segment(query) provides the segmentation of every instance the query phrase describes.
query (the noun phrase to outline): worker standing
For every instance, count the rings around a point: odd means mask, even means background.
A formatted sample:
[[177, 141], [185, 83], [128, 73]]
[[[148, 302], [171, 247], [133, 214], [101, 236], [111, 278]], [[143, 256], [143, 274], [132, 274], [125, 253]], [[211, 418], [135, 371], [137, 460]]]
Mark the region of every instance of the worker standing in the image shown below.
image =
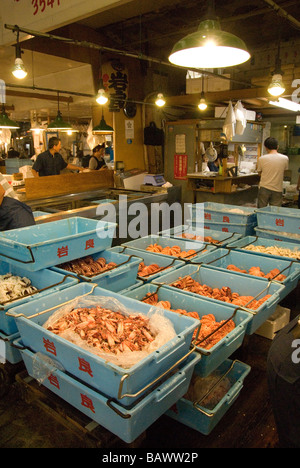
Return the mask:
[[261, 177], [259, 187], [257, 207], [260, 208], [267, 206], [268, 204], [276, 206], [282, 206], [282, 196], [284, 172], [288, 167], [289, 160], [287, 156], [277, 152], [279, 147], [277, 139], [270, 137], [265, 140], [264, 145], [267, 151], [267, 154], [263, 155], [258, 159], [257, 170]]

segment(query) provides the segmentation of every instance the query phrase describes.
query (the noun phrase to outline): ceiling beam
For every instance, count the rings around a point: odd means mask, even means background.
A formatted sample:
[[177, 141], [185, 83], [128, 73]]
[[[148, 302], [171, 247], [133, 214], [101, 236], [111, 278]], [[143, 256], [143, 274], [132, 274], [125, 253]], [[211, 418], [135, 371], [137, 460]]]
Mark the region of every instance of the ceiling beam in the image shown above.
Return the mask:
[[[26, 98], [34, 98], [43, 100], [47, 100], [56, 101], [56, 103], [58, 99], [57, 96], [53, 95], [40, 94], [31, 92], [26, 92], [10, 90], [6, 90], [6, 95], [10, 96]], [[59, 102], [63, 102], [72, 103], [74, 99], [70, 96], [59, 96]]]

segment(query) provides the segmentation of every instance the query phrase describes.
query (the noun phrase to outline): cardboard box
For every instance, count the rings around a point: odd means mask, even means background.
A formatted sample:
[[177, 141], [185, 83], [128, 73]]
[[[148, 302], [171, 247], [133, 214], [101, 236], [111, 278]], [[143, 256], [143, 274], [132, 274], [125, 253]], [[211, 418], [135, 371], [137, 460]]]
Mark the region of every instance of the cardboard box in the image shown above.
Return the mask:
[[257, 329], [255, 333], [259, 335], [267, 338], [272, 340], [275, 336], [277, 332], [283, 328], [289, 323], [290, 319], [290, 309], [285, 308], [279, 305], [277, 305], [276, 309], [273, 315]]
[[[210, 92], [225, 91], [230, 90], [230, 81], [228, 80], [216, 77], [206, 76], [204, 79], [204, 84], [202, 89], [202, 77], [198, 78], [186, 78], [186, 94], [201, 93], [203, 89], [205, 93]], [[225, 77], [230, 78], [230, 74], [224, 74]]]

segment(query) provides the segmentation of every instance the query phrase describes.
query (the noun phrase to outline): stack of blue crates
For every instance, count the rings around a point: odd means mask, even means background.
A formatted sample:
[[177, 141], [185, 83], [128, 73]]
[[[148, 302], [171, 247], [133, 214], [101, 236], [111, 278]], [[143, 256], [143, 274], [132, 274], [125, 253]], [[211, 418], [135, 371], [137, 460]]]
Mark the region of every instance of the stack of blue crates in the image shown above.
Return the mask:
[[199, 224], [203, 227], [204, 222], [204, 228], [218, 231], [236, 233], [245, 236], [254, 234], [254, 229], [257, 225], [257, 217], [254, 208], [209, 202], [199, 203], [189, 205], [190, 213], [190, 220], [186, 221], [190, 224]]
[[[232, 387], [212, 410], [205, 408], [200, 401], [193, 403], [184, 397], [179, 400], [174, 407], [166, 412], [168, 416], [193, 428], [206, 435], [211, 432], [236, 399], [243, 386], [243, 381], [250, 371], [250, 367], [246, 364], [230, 360], [230, 356], [241, 345], [246, 334], [251, 335], [273, 314], [279, 302], [297, 286], [300, 275], [300, 263], [277, 256], [264, 255], [246, 251], [238, 247], [248, 240], [257, 238], [243, 235], [248, 232], [246, 228], [244, 232], [218, 246], [206, 244], [206, 248], [198, 256], [183, 260], [184, 265], [168, 270], [135, 289], [125, 290], [122, 294], [140, 302], [147, 296], [157, 294], [158, 301], [170, 301], [172, 310], [181, 309], [191, 312], [196, 312], [201, 316], [212, 313], [218, 321], [232, 318], [235, 322], [235, 329], [210, 349], [201, 348], [201, 342], [197, 349], [202, 359], [196, 364], [194, 374], [203, 378], [210, 377], [214, 373], [230, 375]], [[191, 276], [202, 284], [217, 288], [227, 286], [241, 295], [251, 296], [258, 300], [269, 294], [269, 298], [254, 311], [178, 289], [171, 286], [173, 282], [186, 276]], [[163, 246], [180, 244], [182, 232], [194, 233], [195, 227], [183, 225], [161, 232], [159, 236], [148, 236], [123, 244], [129, 252], [142, 252], [141, 255], [147, 255], [147, 245], [157, 243]], [[251, 275], [246, 271], [257, 265], [265, 275], [276, 267], [285, 278], [283, 281], [268, 279]], [[243, 222], [256, 226], [256, 214], [251, 210]], [[228, 270], [227, 266], [232, 264], [244, 272]], [[156, 257], [166, 257], [159, 253], [155, 253]], [[229, 205], [231, 208], [245, 209]], [[194, 243], [190, 238], [185, 244], [189, 242]], [[204, 232], [199, 229], [199, 235]], [[199, 242], [195, 242], [195, 249]], [[225, 239], [219, 236], [220, 241]], [[205, 233], [209, 234], [209, 228]]]
[[276, 240], [300, 243], [300, 213], [299, 209], [272, 206], [268, 206], [256, 210], [257, 216], [257, 227], [255, 228], [256, 234], [259, 237]]
[[[23, 361], [29, 374], [60, 397], [129, 444], [183, 396], [188, 389], [194, 368], [201, 357], [191, 345], [193, 335], [199, 324], [193, 317], [183, 317], [166, 310], [163, 315], [169, 322], [173, 336], [130, 367], [122, 368], [104, 356], [98, 355], [56, 335], [44, 327], [45, 322], [57, 310], [74, 301], [83, 307], [85, 298], [95, 296], [96, 303], [102, 302], [112, 309], [148, 315], [158, 312], [160, 318], [161, 310], [146, 304], [141, 304], [119, 293], [119, 289], [129, 290], [137, 285], [137, 271], [142, 258], [130, 252], [124, 254], [110, 249], [115, 225], [83, 218], [72, 218], [59, 221], [1, 233], [0, 238], [0, 253], [11, 262], [11, 269], [17, 272], [19, 262], [24, 263], [27, 274], [36, 283], [52, 277], [67, 278], [68, 287], [54, 288], [46, 295], [45, 289], [42, 294], [11, 303], [12, 307], [3, 311], [6, 330], [12, 333], [14, 347]], [[115, 269], [91, 278], [70, 273], [61, 268], [62, 259], [66, 262], [91, 255], [95, 261], [101, 256], [108, 262], [114, 261], [119, 264]], [[175, 269], [179, 264], [166, 259]]]
[[[41, 297], [46, 297], [57, 291], [62, 290], [76, 284], [80, 281], [66, 271], [54, 271], [50, 269], [53, 265], [61, 263], [61, 259], [72, 260], [81, 254], [85, 255], [89, 252], [95, 252], [111, 246], [113, 233], [116, 226], [111, 223], [104, 223], [84, 218], [73, 218], [7, 231], [0, 232], [0, 254], [1, 260], [0, 275], [10, 273], [15, 276], [25, 277], [29, 279], [38, 292], [0, 305], [0, 338], [5, 344], [4, 349], [5, 355], [3, 360], [15, 364], [22, 360], [19, 350], [12, 346], [13, 341], [18, 337], [18, 330], [14, 318], [7, 314], [13, 307], [28, 303], [32, 304]], [[102, 238], [97, 236], [97, 228], [100, 235], [105, 233], [110, 235]]]
[[110, 309], [118, 311], [124, 309], [130, 312], [148, 315], [161, 311], [147, 304], [138, 303], [134, 300], [87, 282], [82, 282], [65, 290], [49, 295], [47, 300], [37, 300], [33, 311], [29, 303], [11, 310], [21, 336], [17, 343], [29, 374], [61, 398], [126, 442], [131, 443], [185, 394], [188, 389], [194, 368], [200, 360], [200, 355], [191, 348], [192, 337], [198, 326], [198, 321], [190, 317], [184, 317], [165, 310], [164, 315], [174, 329], [173, 337], [129, 367], [124, 368], [111, 361], [109, 357], [98, 355], [58, 336], [43, 326], [49, 317], [68, 302], [72, 308], [72, 301], [76, 300], [77, 307], [81, 305], [81, 298], [96, 296], [96, 299], [109, 300], [111, 304]]

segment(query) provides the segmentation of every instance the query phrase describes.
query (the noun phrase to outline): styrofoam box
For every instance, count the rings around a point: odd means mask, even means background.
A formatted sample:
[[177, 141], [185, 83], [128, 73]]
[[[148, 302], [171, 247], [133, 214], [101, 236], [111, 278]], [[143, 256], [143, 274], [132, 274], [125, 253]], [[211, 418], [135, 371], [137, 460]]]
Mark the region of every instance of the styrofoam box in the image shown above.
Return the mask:
[[[297, 285], [300, 278], [300, 262], [292, 262], [283, 258], [274, 258], [270, 256], [262, 256], [254, 253], [242, 252], [224, 248], [220, 248], [216, 250], [202, 255], [201, 261], [207, 268], [219, 269], [227, 271], [235, 271], [226, 269], [230, 264], [248, 272], [250, 268], [256, 266], [260, 268], [262, 272], [266, 274], [275, 268], [276, 268], [286, 276], [285, 280], [278, 282], [285, 286], [280, 293], [280, 300], [287, 296]], [[239, 274], [246, 276], [251, 280], [255, 276], [245, 273], [235, 272]], [[190, 262], [193, 263], [198, 263], [197, 259]], [[266, 277], [264, 281], [269, 281]], [[275, 277], [273, 281], [277, 281]]]
[[[132, 404], [146, 391], [145, 386], [153, 384], [154, 380], [169, 370], [188, 355], [193, 334], [198, 325], [198, 321], [190, 317], [180, 316], [169, 311], [163, 311], [164, 317], [170, 321], [175, 331], [176, 336], [129, 368], [123, 368], [55, 334], [42, 326], [54, 312], [60, 309], [67, 302], [71, 302], [81, 296], [85, 298], [96, 296], [97, 304], [99, 299], [99, 304], [108, 298], [112, 299], [109, 307], [113, 310], [119, 310], [122, 305], [128, 312], [139, 313], [146, 315], [156, 311], [161, 313], [161, 309], [155, 308], [143, 303], [138, 303], [132, 299], [98, 287], [94, 284], [82, 282], [61, 292], [52, 294], [31, 304], [27, 304], [11, 309], [8, 313], [12, 314], [16, 321], [23, 344], [34, 352], [41, 352], [58, 361], [66, 372], [83, 381], [91, 387], [118, 401], [122, 405], [127, 406]], [[79, 308], [81, 303], [79, 299], [76, 304]]]
[[272, 340], [276, 335], [276, 333], [288, 324], [290, 320], [290, 309], [282, 307], [279, 304], [276, 308], [275, 313], [262, 325], [257, 329], [255, 333], [261, 336], [268, 338]]
[[[246, 236], [227, 245], [227, 248], [239, 250], [245, 253], [245, 246], [246, 247], [251, 245], [255, 246], [274, 247], [290, 249], [291, 251], [296, 253], [300, 253], [300, 246], [295, 243], [291, 242], [287, 242], [254, 236]], [[278, 255], [264, 253], [248, 250], [246, 250], [247, 253], [270, 257], [275, 258], [293, 260], [297, 260], [290, 257]]]
[[[19, 338], [20, 337], [19, 333], [15, 333], [10, 335], [5, 334], [0, 331], [0, 343], [5, 345], [3, 346], [0, 345], [0, 364], [3, 360], [3, 363], [8, 362], [12, 364], [16, 364], [22, 361], [22, 357], [19, 350], [13, 346], [12, 347], [13, 342]], [[3, 348], [4, 348], [4, 352], [3, 352]], [[2, 353], [4, 354], [3, 356]]]
[[289, 208], [274, 206], [268, 206], [256, 210], [257, 216], [257, 223], [259, 228], [271, 230], [276, 230], [280, 232], [288, 232], [296, 234], [300, 234], [300, 213], [298, 209]]
[[0, 255], [8, 259], [9, 262], [18, 265], [22, 264], [23, 268], [30, 271], [35, 271], [52, 266], [104, 250], [112, 245], [112, 241], [117, 223], [111, 223], [80, 217], [70, 218], [12, 230], [0, 232]]
[[[231, 233], [228, 234], [223, 232], [200, 227], [199, 225], [193, 224], [192, 222], [189, 224], [179, 226], [166, 230], [160, 232], [159, 235], [165, 237], [171, 237], [176, 238], [183, 239], [182, 235], [184, 234], [192, 236], [197, 236], [204, 237], [208, 236], [214, 239], [220, 241], [217, 243], [205, 241], [205, 243], [216, 245], [225, 245], [236, 240], [241, 238], [243, 234]], [[193, 240], [192, 238], [188, 240]]]
[[75, 276], [78, 280], [96, 283], [101, 287], [109, 290], [117, 292], [127, 288], [134, 284], [136, 281], [138, 269], [141, 259], [136, 256], [130, 256], [108, 250], [90, 255], [95, 260], [102, 258], [106, 259], [106, 263], [113, 262], [117, 264], [118, 266], [114, 268], [90, 277], [89, 276], [81, 275], [67, 271], [60, 266], [55, 267], [51, 267], [52, 270], [61, 273], [68, 273], [72, 276]]
[[170, 301], [172, 309], [181, 309], [190, 312], [197, 312], [200, 318], [208, 314], [213, 314], [217, 321], [226, 320], [231, 317], [235, 324], [235, 328], [211, 348], [208, 350], [201, 347], [201, 343], [196, 347], [202, 356], [198, 366], [198, 374], [204, 377], [208, 375], [236, 350], [242, 344], [248, 323], [252, 320], [251, 314], [241, 310], [235, 311], [223, 303], [218, 304], [207, 301], [203, 296], [193, 297], [176, 290], [171, 293], [169, 289], [162, 287], [158, 288], [155, 284], [147, 284], [130, 291], [124, 292], [126, 296], [134, 299], [140, 301], [144, 298], [147, 293], [157, 293], [159, 301]]
[[[208, 409], [201, 405], [201, 401], [197, 402], [198, 401], [193, 402], [183, 397], [173, 406], [166, 412], [167, 416], [192, 428], [205, 435], [211, 434], [211, 432], [236, 400], [243, 387], [243, 381], [249, 373], [251, 369], [250, 366], [239, 361], [234, 361], [226, 360], [218, 369], [223, 376], [228, 372], [227, 377], [230, 379], [231, 387], [224, 397], [219, 401], [213, 409]], [[198, 363], [195, 367], [194, 373], [198, 374]]]
[[65, 271], [63, 274], [45, 269], [41, 270], [38, 272], [31, 272], [24, 270], [22, 266], [11, 265], [5, 262], [0, 262], [0, 275], [10, 273], [15, 276], [26, 277], [31, 281], [32, 286], [36, 287], [41, 292], [34, 293], [30, 295], [19, 297], [12, 301], [0, 305], [0, 330], [8, 335], [10, 335], [17, 332], [17, 327], [14, 318], [6, 315], [6, 311], [12, 308], [28, 302], [31, 303], [40, 298], [53, 292], [67, 288], [78, 283], [78, 279], [70, 277]]
[[[278, 283], [267, 282], [261, 278], [252, 277], [250, 282], [248, 277], [231, 271], [225, 271], [209, 268], [204, 264], [200, 266], [189, 264], [170, 273], [163, 275], [157, 280], [153, 281], [153, 284], [163, 284], [172, 291], [177, 290], [172, 284], [180, 278], [190, 276], [196, 281], [203, 285], [207, 285], [212, 288], [230, 287], [231, 291], [240, 294], [238, 295], [252, 296], [258, 300], [262, 298], [266, 295], [272, 296], [266, 300], [255, 310], [247, 309], [253, 317], [247, 327], [246, 333], [251, 334], [273, 313], [280, 299], [280, 293], [286, 287]], [[196, 297], [200, 297], [196, 293], [185, 290], [181, 290], [183, 294], [187, 294]], [[215, 303], [220, 303], [224, 304], [223, 302], [206, 296], [206, 300]], [[225, 303], [231, 308], [236, 309], [239, 307], [231, 303]]]
[[137, 250], [125, 247], [117, 246], [107, 250], [113, 252], [119, 252], [126, 255], [133, 255], [138, 257], [147, 265], [155, 264], [159, 266], [160, 270], [146, 277], [137, 276], [143, 282], [149, 282], [165, 273], [166, 270], [171, 271], [184, 265], [186, 263], [181, 260], [175, 258], [171, 259], [163, 255], [158, 256], [151, 253], [147, 251]]
[[[131, 408], [126, 409], [99, 392], [86, 385], [81, 381], [71, 376], [56, 368], [44, 362], [41, 355], [36, 355], [27, 349], [21, 349], [21, 353], [28, 372], [31, 377], [36, 378], [38, 372], [37, 368], [39, 364], [42, 368], [42, 372], [45, 373], [45, 366], [49, 374], [44, 380], [43, 385], [93, 420], [114, 434], [127, 443], [131, 443], [173, 405], [177, 401], [185, 394], [188, 388], [194, 368], [201, 357], [196, 353], [192, 353], [184, 363], [179, 366], [177, 372], [166, 380], [161, 382], [154, 390], [147, 394], [144, 398]], [[19, 340], [19, 346], [23, 345]]]

